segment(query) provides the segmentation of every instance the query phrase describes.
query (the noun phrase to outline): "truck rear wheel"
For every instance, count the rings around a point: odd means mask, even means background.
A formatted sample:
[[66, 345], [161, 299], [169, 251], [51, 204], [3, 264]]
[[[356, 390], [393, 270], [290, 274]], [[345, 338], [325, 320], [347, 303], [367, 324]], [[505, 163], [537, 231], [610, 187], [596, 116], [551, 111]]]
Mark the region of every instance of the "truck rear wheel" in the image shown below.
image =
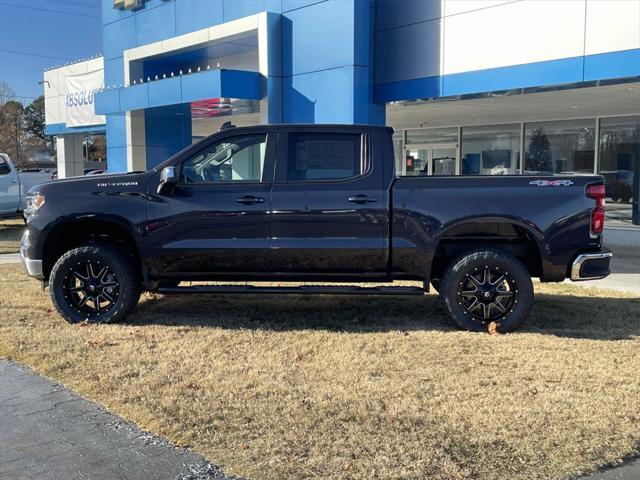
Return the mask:
[[114, 322], [124, 319], [136, 306], [141, 293], [137, 276], [125, 254], [112, 246], [99, 244], [83, 246], [66, 252], [55, 264], [52, 270], [49, 283], [52, 301], [60, 314], [70, 323], [86, 321], [93, 323], [105, 323]]
[[484, 248], [465, 253], [453, 260], [447, 269], [440, 285], [440, 295], [453, 319], [460, 328], [472, 331], [496, 331], [503, 333], [513, 331], [522, 323], [529, 313], [533, 303], [533, 287], [530, 275], [520, 261], [506, 252], [491, 248]]

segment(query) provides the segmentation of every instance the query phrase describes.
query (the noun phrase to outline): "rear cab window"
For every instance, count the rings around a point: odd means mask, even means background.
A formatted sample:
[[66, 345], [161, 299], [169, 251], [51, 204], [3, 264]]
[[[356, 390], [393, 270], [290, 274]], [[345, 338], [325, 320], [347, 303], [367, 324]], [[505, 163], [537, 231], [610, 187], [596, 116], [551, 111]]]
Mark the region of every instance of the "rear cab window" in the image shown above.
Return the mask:
[[359, 133], [332, 133], [328, 132], [302, 133], [289, 133], [287, 154], [286, 169], [283, 176], [286, 181], [307, 181], [340, 180], [361, 176], [365, 171], [362, 143], [363, 136]]

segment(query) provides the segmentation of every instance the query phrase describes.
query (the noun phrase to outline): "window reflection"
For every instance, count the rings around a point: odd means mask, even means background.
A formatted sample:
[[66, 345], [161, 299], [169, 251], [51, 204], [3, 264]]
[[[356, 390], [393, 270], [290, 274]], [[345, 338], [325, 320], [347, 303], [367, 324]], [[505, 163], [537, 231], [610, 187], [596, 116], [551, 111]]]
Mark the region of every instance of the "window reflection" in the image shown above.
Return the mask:
[[570, 174], [575, 173], [594, 173], [595, 129], [595, 118], [586, 120], [576, 120], [527, 123], [525, 127], [525, 174], [548, 173]]
[[505, 124], [501, 125], [466, 127], [462, 129], [462, 153], [461, 174], [466, 175], [504, 175], [517, 173], [520, 154], [520, 124]]
[[605, 184], [607, 199], [606, 215], [610, 225], [640, 224], [640, 214], [638, 202], [638, 195], [640, 180], [639, 166], [640, 162], [640, 117], [612, 118], [601, 119], [600, 130], [599, 172], [605, 179]]

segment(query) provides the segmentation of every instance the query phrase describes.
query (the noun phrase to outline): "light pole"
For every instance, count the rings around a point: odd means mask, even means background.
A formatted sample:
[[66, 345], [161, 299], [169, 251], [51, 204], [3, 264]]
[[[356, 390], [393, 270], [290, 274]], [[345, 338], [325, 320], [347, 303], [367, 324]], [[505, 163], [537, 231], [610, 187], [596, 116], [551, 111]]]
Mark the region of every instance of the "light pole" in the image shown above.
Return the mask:
[[16, 116], [14, 117], [15, 131], [16, 152], [16, 158], [15, 156], [16, 161], [16, 165], [20, 164], [19, 157], [19, 152], [20, 148], [19, 143], [19, 138], [18, 121], [18, 117]]

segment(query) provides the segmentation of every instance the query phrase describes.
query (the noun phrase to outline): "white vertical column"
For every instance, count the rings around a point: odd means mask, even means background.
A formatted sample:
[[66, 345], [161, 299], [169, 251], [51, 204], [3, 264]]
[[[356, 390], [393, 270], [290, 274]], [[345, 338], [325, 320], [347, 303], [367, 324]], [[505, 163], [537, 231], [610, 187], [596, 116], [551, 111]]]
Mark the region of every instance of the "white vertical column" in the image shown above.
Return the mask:
[[65, 134], [56, 137], [57, 151], [57, 158], [58, 178], [65, 178], [75, 176], [80, 176], [84, 174], [83, 135], [79, 134]]
[[127, 143], [127, 171], [143, 171], [147, 169], [146, 152], [145, 114], [143, 110], [134, 110], [126, 113]]
[[260, 100], [260, 124], [282, 123], [282, 76], [281, 53], [281, 20], [279, 15], [268, 12], [263, 12], [257, 15], [258, 25], [258, 52], [259, 72], [264, 76], [265, 82], [264, 88], [265, 97]]
[[[125, 116], [126, 142], [127, 171], [143, 171], [147, 169], [146, 152], [146, 144], [145, 115], [144, 110], [126, 111]], [[141, 63], [130, 62], [129, 55], [129, 51], [125, 51], [123, 60], [124, 64], [124, 77], [125, 85], [131, 84], [131, 74], [135, 74], [134, 78], [141, 75]]]

